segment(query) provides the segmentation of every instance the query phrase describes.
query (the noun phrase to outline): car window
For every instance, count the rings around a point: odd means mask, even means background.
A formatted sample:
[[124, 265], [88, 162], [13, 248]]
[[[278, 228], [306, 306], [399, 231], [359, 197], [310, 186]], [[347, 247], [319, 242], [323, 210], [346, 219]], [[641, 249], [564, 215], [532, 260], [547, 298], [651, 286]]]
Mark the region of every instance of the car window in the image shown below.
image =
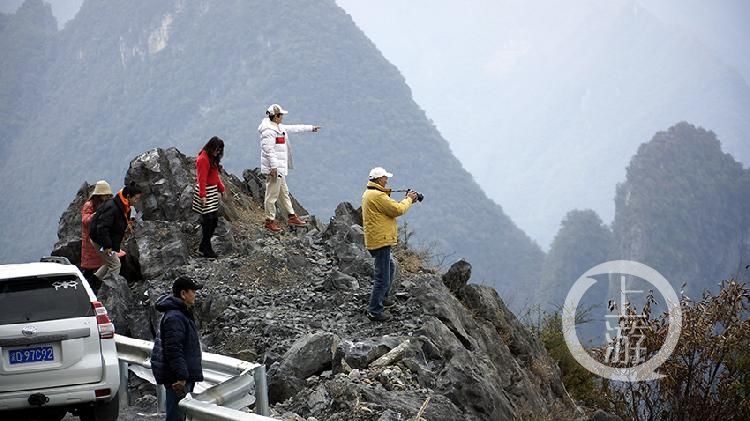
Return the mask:
[[93, 316], [94, 312], [88, 294], [83, 286], [82, 282], [76, 275], [56, 275], [58, 276], [28, 277], [0, 280], [0, 324], [8, 324], [34, 322], [77, 317]]

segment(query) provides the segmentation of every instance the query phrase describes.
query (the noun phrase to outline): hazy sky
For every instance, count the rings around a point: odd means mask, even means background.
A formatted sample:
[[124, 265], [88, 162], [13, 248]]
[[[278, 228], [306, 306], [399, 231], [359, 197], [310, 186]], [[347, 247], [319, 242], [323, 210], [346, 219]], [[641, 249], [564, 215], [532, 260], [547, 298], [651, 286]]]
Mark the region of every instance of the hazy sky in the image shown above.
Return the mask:
[[[61, 28], [66, 22], [74, 17], [83, 1], [84, 0], [50, 0], [46, 2], [51, 4], [53, 13], [58, 20], [58, 24]], [[0, 0], [0, 12], [11, 13], [15, 11], [25, 0]]]

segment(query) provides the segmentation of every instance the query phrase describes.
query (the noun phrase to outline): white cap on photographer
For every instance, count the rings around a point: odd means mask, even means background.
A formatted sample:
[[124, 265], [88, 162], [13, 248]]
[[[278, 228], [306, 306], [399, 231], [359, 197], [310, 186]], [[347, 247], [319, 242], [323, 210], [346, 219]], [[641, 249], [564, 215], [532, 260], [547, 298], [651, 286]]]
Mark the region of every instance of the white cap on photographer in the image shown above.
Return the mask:
[[371, 180], [379, 178], [385, 176], [389, 178], [393, 177], [393, 174], [387, 172], [384, 168], [380, 167], [375, 167], [370, 171], [369, 175], [369, 179]]

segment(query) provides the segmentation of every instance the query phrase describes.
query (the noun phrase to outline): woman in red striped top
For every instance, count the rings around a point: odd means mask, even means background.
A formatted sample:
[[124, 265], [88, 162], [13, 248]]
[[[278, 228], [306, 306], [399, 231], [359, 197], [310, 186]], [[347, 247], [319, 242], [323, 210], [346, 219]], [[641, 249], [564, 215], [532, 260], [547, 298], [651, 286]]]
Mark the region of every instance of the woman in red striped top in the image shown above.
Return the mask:
[[224, 196], [225, 188], [220, 176], [221, 168], [220, 161], [223, 156], [224, 146], [224, 141], [214, 135], [202, 149], [196, 160], [196, 176], [197, 180], [194, 190], [192, 209], [201, 215], [202, 235], [199, 251], [203, 257], [213, 258], [218, 257], [211, 246], [211, 238], [217, 226], [218, 222], [219, 194]]

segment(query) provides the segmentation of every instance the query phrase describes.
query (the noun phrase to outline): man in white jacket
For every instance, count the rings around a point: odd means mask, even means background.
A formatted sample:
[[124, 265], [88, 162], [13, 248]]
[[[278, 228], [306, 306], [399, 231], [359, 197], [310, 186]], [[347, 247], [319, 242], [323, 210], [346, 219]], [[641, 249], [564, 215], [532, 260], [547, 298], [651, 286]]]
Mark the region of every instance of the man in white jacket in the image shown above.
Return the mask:
[[266, 175], [265, 196], [264, 202], [265, 212], [265, 228], [273, 232], [282, 231], [275, 220], [276, 212], [276, 202], [280, 199], [281, 208], [288, 214], [288, 225], [303, 226], [307, 224], [294, 213], [286, 182], [289, 169], [293, 168], [291, 150], [288, 133], [297, 132], [317, 132], [321, 127], [310, 125], [288, 125], [282, 124], [283, 116], [289, 113], [277, 104], [272, 104], [266, 111], [267, 117], [263, 119], [258, 128], [261, 139], [261, 173]]

